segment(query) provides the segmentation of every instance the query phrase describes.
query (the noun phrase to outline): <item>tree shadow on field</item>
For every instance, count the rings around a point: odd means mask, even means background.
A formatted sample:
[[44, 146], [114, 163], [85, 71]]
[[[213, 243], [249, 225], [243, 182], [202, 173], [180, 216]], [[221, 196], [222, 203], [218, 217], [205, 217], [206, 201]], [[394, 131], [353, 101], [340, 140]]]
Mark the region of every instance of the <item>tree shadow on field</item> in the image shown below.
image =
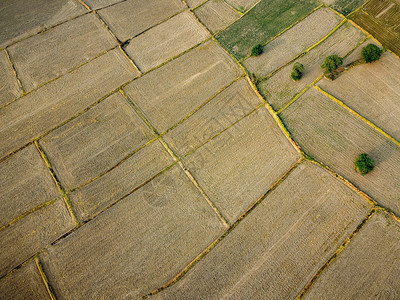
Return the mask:
[[[380, 144], [379, 144], [372, 149], [368, 154], [374, 161], [375, 163], [375, 167], [379, 165], [381, 163], [387, 160], [397, 152], [398, 152], [399, 148], [395, 143], [389, 140], [385, 140], [385, 141]], [[400, 131], [397, 131], [395, 135], [396, 137]]]

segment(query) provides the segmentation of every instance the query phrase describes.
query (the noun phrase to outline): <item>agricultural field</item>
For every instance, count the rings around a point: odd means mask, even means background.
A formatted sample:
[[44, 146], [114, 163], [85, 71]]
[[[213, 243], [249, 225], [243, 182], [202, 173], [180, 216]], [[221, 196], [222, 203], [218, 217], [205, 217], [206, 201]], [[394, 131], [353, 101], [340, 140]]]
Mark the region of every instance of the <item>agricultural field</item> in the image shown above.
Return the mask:
[[[87, 13], [87, 11], [84, 6], [80, 4], [78, 0], [62, 0], [58, 1], [48, 0], [35, 1], [15, 0], [16, 1], [1, 2], [0, 19], [0, 25], [2, 32], [0, 39], [0, 50], [14, 43], [51, 27]], [[37, 8], [38, 2], [40, 5], [40, 9]]]
[[186, 2], [188, 6], [188, 7], [193, 8], [195, 8], [206, 2], [208, 0], [187, 0]]
[[[155, 137], [154, 132], [146, 125], [136, 112], [132, 110], [130, 105], [120, 93], [115, 93], [91, 109], [77, 117], [77, 118], [55, 130], [43, 138], [39, 139], [39, 143], [44, 150], [50, 160], [52, 160], [54, 165], [54, 171], [60, 181], [67, 190], [69, 190], [81, 185], [109, 169], [129, 154], [147, 143], [151, 138]], [[82, 140], [85, 140], [85, 147], [80, 147]]]
[[307, 50], [324, 38], [340, 24], [343, 19], [331, 10], [325, 7], [322, 7], [305, 18], [299, 23], [295, 25], [281, 35], [264, 46], [262, 55], [256, 57], [252, 56], [243, 61], [243, 65], [250, 73], [254, 73], [259, 78], [263, 78], [280, 67], [291, 61], [294, 58]]
[[195, 18], [190, 12], [184, 12], [173, 17], [160, 25], [149, 30], [137, 37], [131, 40], [129, 44], [126, 48], [126, 52], [135, 62], [138, 67], [142, 72], [146, 72], [155, 67], [182, 53], [189, 48], [193, 47], [209, 38], [210, 34]]
[[[385, 52], [379, 61], [369, 64], [364, 64], [353, 68], [343, 74], [333, 81], [324, 78], [316, 84], [325, 91], [337, 98], [345, 104], [395, 138], [400, 142], [400, 90], [396, 87], [400, 87], [400, 60], [389, 52]], [[379, 84], [378, 88], [375, 84]]]
[[73, 189], [70, 194], [70, 200], [76, 211], [77, 219], [85, 221], [100, 213], [111, 205], [140, 187], [150, 179], [158, 175], [175, 162], [159, 140], [156, 140], [130, 154], [123, 160], [114, 167], [99, 175], [95, 178], [78, 187]]
[[11, 65], [10, 65], [8, 56], [5, 51], [0, 51], [0, 75], [0, 108], [14, 99], [22, 95], [22, 90], [19, 85], [16, 77], [15, 79], [14, 71]]
[[243, 13], [247, 11], [261, 1], [259, 0], [226, 0], [226, 2], [233, 6], [235, 8], [239, 11]]
[[[234, 231], [219, 243], [213, 251], [191, 269], [183, 279], [164, 292], [156, 295], [155, 299], [169, 299], [173, 297], [184, 299], [221, 297], [254, 299], [271, 298], [278, 294], [284, 299], [294, 299], [312, 277], [316, 269], [320, 267], [344, 239], [367, 214], [371, 208], [361, 197], [336, 180], [332, 175], [316, 165], [308, 162], [297, 167], [282, 184], [277, 187], [256, 210], [240, 223]], [[323, 227], [317, 226], [322, 219], [330, 221]], [[252, 245], [252, 247], [237, 248], [236, 244]]]
[[[310, 299], [399, 298], [400, 226], [400, 59], [397, 55], [399, 0], [44, 0], [26, 1], [0, 1], [0, 267], [0, 300], [19, 299]], [[371, 63], [365, 63], [363, 47], [371, 43], [384, 49], [380, 59]], [[321, 66], [330, 55], [343, 56], [343, 64], [325, 75]], [[359, 157], [370, 157], [369, 164], [362, 169], [359, 164]]]
[[243, 119], [213, 139], [208, 143], [184, 159], [185, 164], [197, 179], [200, 185], [204, 187], [204, 191], [231, 225], [255, 202], [265, 193], [265, 189], [271, 187], [299, 159], [299, 155], [275, 124], [273, 119], [265, 108], [261, 108], [253, 114]]
[[[77, 66], [117, 46], [117, 42], [111, 34], [96, 16], [92, 14], [88, 14], [75, 19], [45, 32], [41, 35], [37, 35], [24, 40], [9, 47], [8, 49], [10, 57], [14, 63], [16, 71], [21, 75], [19, 78], [25, 91], [30, 91], [50, 80], [63, 74]], [[84, 53], [84, 56], [76, 55], [79, 53]]]
[[[119, 49], [114, 49], [57, 80], [51, 82], [40, 89], [36, 90], [17, 100], [0, 110], [0, 125], [1, 129], [0, 136], [2, 143], [0, 146], [0, 156], [4, 157], [11, 152], [15, 151], [50, 131], [68, 120], [95, 103], [102, 97], [108, 94], [127, 81], [131, 80], [139, 75], [138, 71], [134, 69], [129, 61]], [[77, 87], [76, 82], [80, 82]], [[63, 112], [61, 115], [59, 111]]]
[[[148, 0], [145, 2], [138, 0], [128, 0], [105, 8], [98, 11], [99, 15], [120, 41], [124, 42], [138, 35], [144, 31], [173, 16], [186, 7], [178, 0]], [[138, 20], [132, 23], [132, 19]]]
[[321, 2], [326, 3], [324, 4], [328, 5], [340, 13], [344, 15], [348, 15], [355, 10], [365, 3], [368, 0], [321, 0]]
[[242, 15], [238, 12], [233, 9], [223, 1], [219, 0], [209, 0], [203, 5], [194, 10], [194, 12], [201, 22], [213, 33], [215, 33], [225, 28], [229, 25], [235, 21]]
[[382, 44], [390, 49], [400, 57], [400, 3], [396, 0], [369, 0], [362, 8], [350, 16], [353, 21], [362, 27], [382, 43]]
[[221, 89], [243, 74], [242, 70], [235, 64], [217, 43], [211, 41], [202, 45], [185, 55], [140, 78], [127, 85], [124, 90], [133, 103], [137, 105], [141, 111], [150, 121], [158, 132], [165, 132], [198, 108]]
[[216, 36], [217, 40], [237, 59], [241, 59], [245, 57], [249, 54], [252, 47], [257, 44], [263, 44], [286, 28], [290, 26], [297, 21], [304, 17], [318, 6], [319, 2], [311, 0], [288, 0], [282, 1], [266, 0], [262, 0], [251, 10], [240, 19], [225, 30]]
[[181, 125], [168, 132], [164, 137], [165, 140], [180, 158], [193, 151], [236, 122], [250, 113], [262, 104], [261, 100], [254, 92], [247, 79], [242, 78], [223, 90], [209, 101], [200, 110], [196, 110], [191, 116], [183, 121]]
[[364, 228], [358, 233], [354, 240], [335, 263], [322, 274], [311, 289], [309, 293], [305, 295], [305, 299], [319, 299], [323, 297], [327, 299], [332, 299], [339, 294], [348, 299], [361, 298], [395, 299], [400, 292], [400, 279], [398, 265], [399, 261], [400, 229], [399, 222], [391, 216], [385, 212], [380, 210], [375, 214]]
[[[400, 212], [400, 200], [398, 196], [400, 189], [400, 150], [399, 143], [395, 143], [380, 132], [359, 118], [315, 88], [311, 88], [280, 114], [283, 121], [294, 138], [303, 150], [309, 155], [327, 165], [335, 171], [349, 180], [372, 197], [379, 203], [398, 213]], [[368, 153], [375, 162], [374, 171], [364, 176], [354, 171], [354, 161], [359, 153]]]
[[293, 81], [290, 76], [294, 62], [286, 66], [276, 74], [259, 84], [259, 88], [261, 93], [272, 106], [277, 112], [286, 106], [291, 100], [321, 76], [323, 75], [323, 71], [320, 66], [324, 61], [325, 57], [332, 54], [336, 54], [343, 57], [356, 47], [366, 36], [363, 32], [348, 22], [346, 22], [322, 42], [295, 61], [304, 65], [305, 70], [302, 79], [298, 81]]

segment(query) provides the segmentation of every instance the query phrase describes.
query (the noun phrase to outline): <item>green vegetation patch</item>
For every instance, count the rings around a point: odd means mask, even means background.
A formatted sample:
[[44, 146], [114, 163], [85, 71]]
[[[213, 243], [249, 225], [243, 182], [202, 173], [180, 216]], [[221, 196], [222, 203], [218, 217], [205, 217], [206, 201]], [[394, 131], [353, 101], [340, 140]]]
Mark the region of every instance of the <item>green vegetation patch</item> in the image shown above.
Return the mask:
[[301, 79], [304, 70], [304, 66], [301, 63], [297, 62], [293, 65], [291, 76], [292, 79], [296, 81]]
[[216, 36], [219, 42], [231, 53], [238, 59], [246, 57], [250, 52], [253, 46], [257, 44], [263, 44], [283, 30], [291, 25], [306, 15], [320, 4], [314, 0], [263, 0], [240, 19], [225, 30]]
[[252, 56], [258, 56], [262, 54], [263, 52], [263, 46], [260, 44], [258, 44], [252, 48], [251, 53]]
[[355, 161], [355, 167], [357, 171], [358, 171], [363, 175], [373, 170], [374, 166], [374, 162], [371, 158], [370, 159], [366, 153], [363, 153], [359, 155]]
[[340, 66], [341, 66], [343, 62], [343, 58], [337, 55], [331, 55], [327, 57], [326, 57], [323, 64], [321, 66], [324, 70], [325, 74], [333, 72], [336, 69]]
[[366, 0], [337, 0], [330, 6], [334, 9], [344, 15], [348, 15], [349, 14], [362, 5]]
[[368, 44], [367, 46], [363, 48], [361, 52], [362, 56], [365, 61], [365, 62], [370, 63], [374, 61], [377, 61], [381, 57], [382, 51], [379, 47], [373, 44]]

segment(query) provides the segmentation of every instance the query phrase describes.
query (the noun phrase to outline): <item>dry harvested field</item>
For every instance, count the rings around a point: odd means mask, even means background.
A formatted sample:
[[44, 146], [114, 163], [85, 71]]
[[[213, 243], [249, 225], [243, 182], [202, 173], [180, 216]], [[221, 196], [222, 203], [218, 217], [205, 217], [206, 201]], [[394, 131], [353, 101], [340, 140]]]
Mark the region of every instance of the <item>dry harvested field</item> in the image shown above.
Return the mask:
[[369, 120], [399, 141], [400, 139], [400, 60], [389, 52], [385, 52], [380, 60], [371, 64], [365, 64], [355, 67], [341, 75], [336, 80], [332, 81], [324, 78], [316, 84], [322, 89], [340, 100], [361, 115]]
[[202, 5], [195, 10], [194, 11], [196, 15], [203, 24], [213, 33], [217, 32], [225, 28], [239, 18], [242, 15], [238, 12], [237, 12], [225, 2], [220, 0], [209, 0], [203, 5]]
[[126, 49], [127, 54], [131, 57], [142, 72], [146, 72], [155, 67], [180, 54], [186, 50], [197, 45], [210, 37], [210, 33], [199, 23], [191, 13], [187, 11], [173, 17], [160, 25], [149, 30], [137, 37], [131, 40]]
[[262, 82], [259, 86], [260, 91], [276, 111], [280, 110], [292, 100], [292, 99], [324, 73], [320, 66], [324, 61], [325, 57], [332, 54], [336, 54], [343, 57], [359, 44], [365, 38], [365, 34], [350, 23], [346, 22], [334, 32], [325, 40], [314, 48], [309, 51], [303, 56], [295, 61], [304, 65], [305, 70], [302, 79], [298, 81], [294, 81], [289, 77], [292, 70], [293, 62], [285, 67], [273, 76]]
[[[322, 93], [315, 88], [311, 88], [280, 114], [283, 121], [294, 138], [305, 152], [328, 166], [352, 182], [358, 187], [384, 206], [400, 214], [400, 179], [399, 175], [400, 169], [400, 149], [399, 144], [392, 141], [378, 131]], [[374, 171], [364, 176], [354, 171], [354, 161], [359, 153], [368, 153], [376, 163]]]
[[204, 187], [205, 192], [231, 225], [277, 181], [281, 178], [290, 167], [299, 159], [299, 155], [276, 125], [273, 119], [265, 108], [261, 108], [253, 114], [245, 118], [184, 159], [187, 167], [197, 179], [200, 185]]
[[384, 45], [400, 56], [400, 4], [398, 0], [369, 0], [362, 8], [350, 16], [351, 19], [371, 34]]
[[[307, 162], [297, 167], [282, 184], [277, 187], [253, 212], [238, 225], [232, 233], [225, 238], [179, 282], [163, 293], [156, 295], [156, 299], [208, 299], [212, 298], [247, 299], [270, 299], [278, 295], [282, 299], [294, 299], [315, 273], [333, 253], [346, 237], [369, 212], [372, 207], [358, 195], [339, 182], [330, 174], [317, 165]], [[238, 244], [253, 246], [237, 248]], [[320, 222], [324, 222], [325, 226], [320, 226]]]
[[[185, 8], [182, 2], [178, 0], [146, 0], [145, 2], [140, 0], [129, 0], [127, 1], [121, 1], [118, 4], [107, 7], [98, 11], [98, 13], [119, 40], [123, 42], [136, 36], [148, 29], [167, 19]], [[133, 18], [136, 22], [131, 22]]]
[[194, 111], [220, 90], [225, 87], [237, 78], [243, 74], [242, 70], [236, 65], [217, 43], [211, 41], [202, 45], [183, 56], [136, 80], [124, 87], [124, 90], [133, 103], [137, 105], [141, 111], [150, 121], [158, 132], [164, 132], [176, 124], [183, 119], [190, 113]]
[[18, 82], [11, 64], [9, 63], [9, 59], [7, 54], [5, 51], [1, 51], [0, 54], [0, 107], [8, 103], [14, 99], [22, 95], [22, 90], [18, 83]]
[[[395, 6], [390, 1], [332, 0], [31, 0], [0, 1], [0, 190], [0, 300], [21, 299], [245, 299], [399, 299], [400, 185], [400, 58], [386, 50], [379, 61], [367, 64], [360, 61], [362, 48], [369, 43], [380, 45], [370, 27], [359, 28], [348, 19], [367, 12], [376, 17], [378, 23], [388, 16], [387, 30], [394, 30]], [[326, 79], [320, 66], [326, 57], [333, 54], [344, 57], [345, 68], [340, 68], [334, 81]], [[364, 176], [355, 171], [354, 160], [363, 151], [375, 161], [374, 169]], [[303, 76], [298, 82], [289, 78], [294, 62], [301, 62], [305, 68]], [[257, 43], [263, 44], [263, 53], [257, 57], [249, 55]]]
[[192, 115], [179, 126], [173, 130], [169, 131], [164, 138], [177, 155], [181, 157], [194, 150], [211, 139], [225, 129], [250, 113], [257, 107], [261, 105], [262, 103], [259, 97], [257, 97], [247, 79], [242, 78], [223, 90]]
[[26, 92], [36, 88], [46, 82], [65, 73], [69, 70], [84, 62], [101, 54], [117, 46], [117, 41], [101, 22], [94, 14], [87, 14], [49, 30], [40, 35], [33, 36], [9, 47], [8, 51], [16, 70], [22, 76], [19, 76], [22, 86]]
[[186, 2], [188, 6], [188, 7], [193, 8], [195, 8], [206, 2], [208, 0], [187, 0]]
[[363, 229], [362, 228], [348, 248], [344, 249], [339, 258], [319, 277], [314, 286], [306, 296], [305, 299], [337, 299], [337, 295], [339, 294], [348, 299], [366, 299], [370, 298], [377, 299], [396, 299], [400, 293], [400, 278], [398, 266], [400, 262], [400, 226], [398, 221], [384, 211], [378, 210], [371, 218]]
[[239, 11], [243, 13], [251, 8], [255, 5], [261, 1], [259, 0], [226, 0], [226, 2], [233, 6], [235, 8]]

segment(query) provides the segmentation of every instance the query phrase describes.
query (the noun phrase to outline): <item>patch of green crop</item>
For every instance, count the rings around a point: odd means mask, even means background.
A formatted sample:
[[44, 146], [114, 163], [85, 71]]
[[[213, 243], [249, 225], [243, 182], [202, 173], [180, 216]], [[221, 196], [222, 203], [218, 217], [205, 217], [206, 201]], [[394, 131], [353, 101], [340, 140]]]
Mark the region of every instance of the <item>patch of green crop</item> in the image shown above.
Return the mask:
[[345, 16], [349, 14], [362, 5], [366, 0], [337, 0], [332, 6], [332, 8], [336, 10]]
[[225, 30], [216, 36], [219, 42], [234, 56], [238, 59], [244, 58], [249, 54], [253, 46], [257, 44], [263, 44], [273, 37], [305, 16], [318, 6], [319, 2], [315, 0], [263, 0], [240, 19]]

